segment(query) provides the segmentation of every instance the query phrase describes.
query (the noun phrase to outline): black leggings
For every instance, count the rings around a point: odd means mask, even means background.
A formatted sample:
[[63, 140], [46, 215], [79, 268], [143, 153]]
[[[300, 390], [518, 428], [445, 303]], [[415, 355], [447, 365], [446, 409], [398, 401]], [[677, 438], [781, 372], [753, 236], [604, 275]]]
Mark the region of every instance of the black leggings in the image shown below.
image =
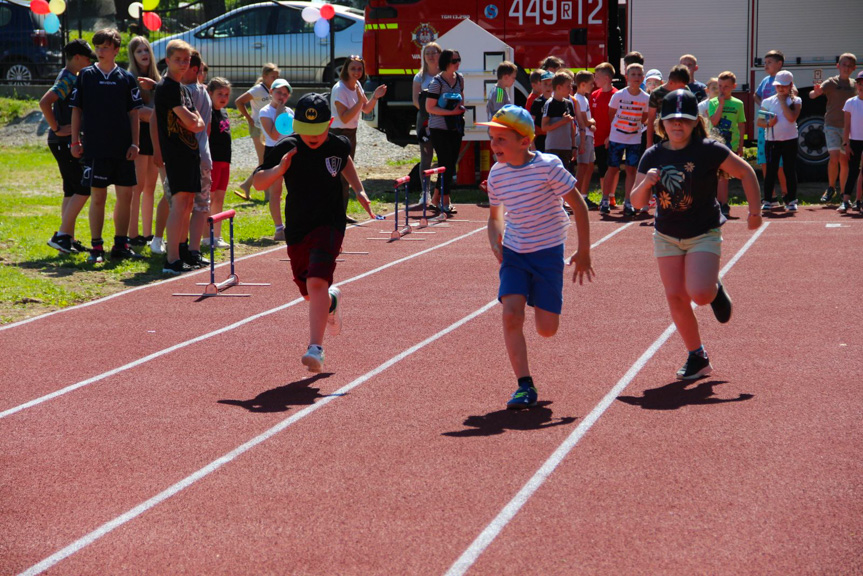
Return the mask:
[[848, 176], [844, 190], [844, 194], [850, 197], [855, 196], [857, 180], [863, 171], [861, 168], [861, 156], [863, 156], [863, 140], [850, 140], [848, 152], [849, 156], [849, 169]]
[[431, 129], [431, 138], [434, 150], [438, 159], [438, 165], [446, 168], [444, 183], [442, 194], [449, 195], [455, 180], [457, 162], [462, 142], [462, 136], [459, 132], [451, 130]]
[[764, 182], [764, 201], [774, 201], [774, 189], [781, 161], [786, 180], [787, 193], [784, 199], [786, 203], [797, 199], [797, 187], [796, 164], [798, 145], [798, 138], [780, 141], [767, 141], [765, 150], [767, 162], [767, 167]]

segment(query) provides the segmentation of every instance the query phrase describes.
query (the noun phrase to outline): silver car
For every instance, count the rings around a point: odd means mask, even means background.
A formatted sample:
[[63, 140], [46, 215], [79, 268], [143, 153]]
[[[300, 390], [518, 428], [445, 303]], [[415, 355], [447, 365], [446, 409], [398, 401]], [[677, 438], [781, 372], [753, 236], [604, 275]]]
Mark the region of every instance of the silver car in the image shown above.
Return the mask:
[[330, 63], [330, 37], [318, 38], [314, 31], [314, 25], [302, 19], [302, 10], [309, 6], [321, 7], [320, 3], [297, 1], [283, 1], [254, 4], [233, 10], [187, 32], [160, 39], [152, 44], [156, 60], [160, 69], [164, 69], [165, 47], [170, 40], [179, 39], [186, 41], [199, 51], [209, 67], [209, 77], [224, 76], [235, 84], [250, 85], [259, 77], [262, 65], [269, 62], [277, 64], [281, 70], [281, 76], [296, 84], [333, 83], [343, 63], [350, 55], [361, 55], [364, 26], [364, 13], [354, 8], [333, 4], [335, 15], [329, 22], [335, 33], [335, 68]]

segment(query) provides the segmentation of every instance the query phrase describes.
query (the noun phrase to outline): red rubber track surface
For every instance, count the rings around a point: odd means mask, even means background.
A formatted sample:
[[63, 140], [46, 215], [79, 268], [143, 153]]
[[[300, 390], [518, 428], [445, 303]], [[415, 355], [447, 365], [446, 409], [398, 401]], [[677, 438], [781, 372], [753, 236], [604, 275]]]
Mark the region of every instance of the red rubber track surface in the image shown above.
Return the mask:
[[[599, 278], [590, 286], [567, 286], [560, 331], [552, 340], [537, 337], [528, 312], [526, 329], [533, 375], [540, 391], [540, 408], [518, 413], [502, 410], [515, 384], [503, 344], [499, 306], [494, 306], [438, 338], [429, 338], [495, 300], [498, 267], [487, 245], [484, 209], [464, 206], [456, 221], [419, 241], [367, 241], [393, 225], [387, 221], [348, 231], [343, 249], [369, 255], [345, 255], [335, 274], [344, 294], [344, 333], [325, 340], [326, 373], [311, 377], [298, 362], [308, 341], [307, 304], [297, 303], [0, 418], [0, 574], [23, 572], [294, 416], [288, 426], [100, 536], [89, 539], [46, 570], [57, 574], [151, 573], [444, 574], [671, 323], [652, 252], [651, 227], [592, 216], [592, 241], [620, 231], [591, 252]], [[672, 335], [468, 568], [470, 574], [855, 574], [863, 572], [863, 438], [860, 427], [863, 315], [853, 299], [862, 278], [854, 249], [863, 241], [863, 223], [812, 207], [788, 218], [778, 213], [724, 277], [736, 310], [729, 325], [717, 325], [708, 307], [696, 311], [715, 371], [711, 377], [685, 386], [673, 378], [686, 354], [678, 335]], [[271, 287], [230, 288], [253, 296], [194, 301], [171, 293], [199, 291], [205, 274], [192, 275], [0, 331], [0, 413], [297, 299], [283, 250], [240, 261], [237, 272], [244, 282], [273, 282]], [[724, 226], [723, 265], [753, 237], [738, 220]], [[424, 340], [425, 345], [379, 373], [368, 373]], [[441, 247], [353, 281], [360, 274], [436, 246]]]

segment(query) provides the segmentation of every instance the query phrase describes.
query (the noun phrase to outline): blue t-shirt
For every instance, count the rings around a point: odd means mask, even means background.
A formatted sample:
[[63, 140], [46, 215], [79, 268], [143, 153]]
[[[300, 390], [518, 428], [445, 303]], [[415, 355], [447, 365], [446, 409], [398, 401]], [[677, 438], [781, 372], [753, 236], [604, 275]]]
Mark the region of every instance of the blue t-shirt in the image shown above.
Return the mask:
[[[59, 98], [53, 103], [52, 109], [57, 123], [60, 127], [71, 124], [72, 110], [71, 101], [70, 97], [76, 87], [77, 76], [64, 67], [58, 75], [50, 91], [54, 93]], [[56, 135], [53, 130], [49, 129], [47, 141], [50, 143], [65, 142], [71, 142], [71, 135], [61, 137]]]
[[132, 142], [131, 122], [129, 118], [129, 112], [143, 105], [137, 81], [131, 73], [115, 65], [114, 69], [106, 74], [95, 64], [80, 71], [77, 78], [76, 87], [71, 96], [71, 106], [81, 109], [83, 113], [84, 157], [88, 159], [99, 158], [124, 158]]
[[775, 76], [768, 76], [763, 79], [757, 88], [755, 92], [756, 94], [762, 101], [776, 94], [776, 89], [773, 83]]

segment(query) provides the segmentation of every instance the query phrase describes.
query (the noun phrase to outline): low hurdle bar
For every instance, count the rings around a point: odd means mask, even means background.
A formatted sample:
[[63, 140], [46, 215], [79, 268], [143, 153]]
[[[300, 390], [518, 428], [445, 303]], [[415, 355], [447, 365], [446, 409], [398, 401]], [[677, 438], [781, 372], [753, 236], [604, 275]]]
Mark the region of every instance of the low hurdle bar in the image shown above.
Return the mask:
[[437, 167], [439, 168], [430, 169], [423, 171], [423, 196], [431, 192], [431, 176], [437, 174], [441, 180], [441, 190], [438, 207], [439, 215], [432, 218], [427, 218], [426, 209], [426, 203], [423, 201], [423, 212], [420, 221], [420, 228], [429, 227], [429, 222], [436, 223], [441, 223], [447, 221], [447, 215], [443, 210], [443, 199], [445, 187], [445, 179], [446, 167]]

